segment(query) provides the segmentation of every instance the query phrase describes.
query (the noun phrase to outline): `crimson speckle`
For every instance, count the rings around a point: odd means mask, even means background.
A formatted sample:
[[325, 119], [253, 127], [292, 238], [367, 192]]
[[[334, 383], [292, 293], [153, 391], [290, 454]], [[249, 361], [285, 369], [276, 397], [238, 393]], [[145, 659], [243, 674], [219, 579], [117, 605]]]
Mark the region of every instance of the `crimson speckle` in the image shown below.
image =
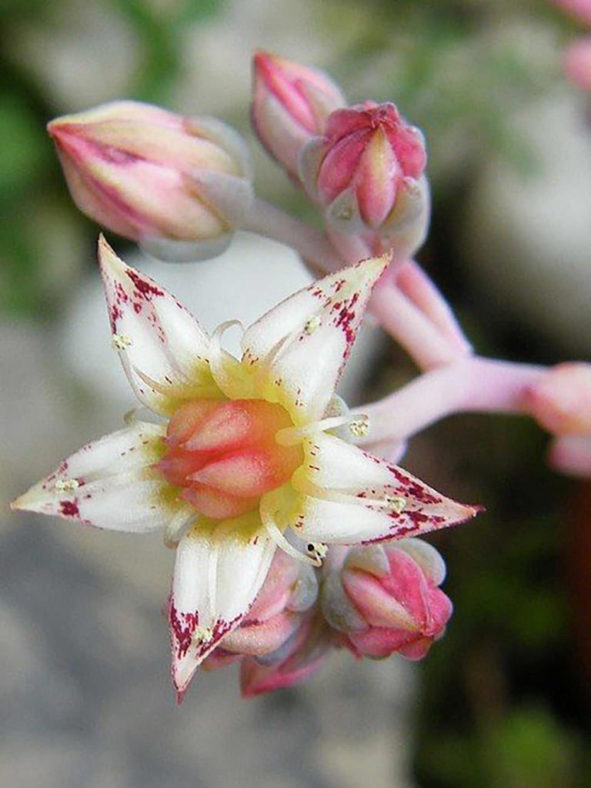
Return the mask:
[[125, 272], [130, 279], [131, 279], [139, 293], [148, 298], [155, 296], [163, 296], [164, 292], [152, 282], [142, 277], [139, 273], [129, 267]]
[[198, 613], [178, 613], [175, 605], [171, 602], [169, 613], [169, 619], [174, 641], [177, 651], [177, 656], [180, 658], [186, 656], [191, 643], [194, 632], [198, 625], [199, 619]]
[[80, 513], [79, 510], [78, 503], [75, 501], [70, 501], [64, 500], [59, 502], [60, 508], [60, 512], [63, 516], [78, 517]]

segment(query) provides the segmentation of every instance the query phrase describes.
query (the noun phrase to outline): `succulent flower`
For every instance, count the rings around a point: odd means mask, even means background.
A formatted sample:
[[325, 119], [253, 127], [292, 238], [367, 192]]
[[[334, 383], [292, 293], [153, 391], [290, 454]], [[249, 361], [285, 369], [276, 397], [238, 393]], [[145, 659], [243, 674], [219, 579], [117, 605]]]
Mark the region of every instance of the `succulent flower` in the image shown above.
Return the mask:
[[233, 229], [247, 213], [253, 199], [249, 158], [245, 145], [237, 132], [215, 119], [185, 117], [148, 104], [131, 101], [117, 101], [77, 114], [60, 117], [48, 123], [48, 130], [54, 141], [73, 200], [82, 211], [103, 226], [140, 244], [156, 257], [176, 261], [202, 259], [220, 253], [228, 245]]
[[291, 176], [297, 178], [299, 154], [306, 142], [323, 132], [326, 119], [333, 110], [345, 106], [345, 100], [339, 88], [327, 75], [322, 72], [264, 52], [256, 52], [253, 62], [253, 97], [251, 113], [252, 123], [259, 139], [268, 151], [287, 171]]
[[300, 156], [300, 177], [311, 197], [324, 206], [326, 221], [335, 231], [349, 235], [362, 235], [376, 252], [392, 250], [400, 257], [409, 257], [424, 239], [429, 216], [429, 193], [424, 171], [426, 164], [425, 142], [421, 132], [404, 121], [393, 103], [378, 104], [368, 101], [361, 105], [334, 111], [328, 118], [323, 134], [307, 143]]
[[350, 438], [363, 433], [364, 423], [359, 417], [326, 415], [373, 286], [387, 264], [387, 259], [371, 259], [318, 281], [282, 302], [244, 331], [240, 360], [231, 356], [220, 347], [225, 323], [210, 337], [176, 299], [150, 279], [124, 264], [101, 238], [99, 252], [115, 349], [139, 401], [161, 418], [158, 422], [139, 421], [83, 447], [12, 504], [13, 508], [40, 512], [110, 529], [145, 533], [163, 527], [168, 544], [178, 544], [169, 612], [173, 658], [172, 675], [180, 699], [199, 664], [243, 621], [268, 573], [277, 546], [302, 561], [318, 567], [328, 544], [371, 543], [445, 527], [472, 517], [477, 510], [444, 497], [399, 468], [367, 454], [329, 431], [347, 426]]

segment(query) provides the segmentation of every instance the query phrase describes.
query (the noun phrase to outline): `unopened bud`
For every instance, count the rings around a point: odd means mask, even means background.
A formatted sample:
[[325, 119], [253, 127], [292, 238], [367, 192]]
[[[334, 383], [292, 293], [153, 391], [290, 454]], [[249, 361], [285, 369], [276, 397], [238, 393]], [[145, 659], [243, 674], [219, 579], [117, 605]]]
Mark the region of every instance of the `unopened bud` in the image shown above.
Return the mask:
[[591, 364], [580, 362], [567, 362], [551, 369], [526, 391], [525, 405], [534, 417], [543, 428], [556, 435], [580, 435], [591, 434]]
[[579, 87], [587, 91], [591, 91], [591, 37], [586, 37], [571, 44], [566, 51], [565, 56], [565, 71], [568, 78]]
[[323, 133], [326, 120], [332, 111], [346, 104], [339, 87], [323, 72], [259, 51], [255, 55], [253, 65], [254, 77], [252, 111], [253, 126], [261, 142], [272, 156], [283, 166], [292, 177], [297, 177], [299, 155], [304, 145], [312, 138]]
[[343, 634], [343, 643], [357, 655], [380, 658], [396, 652], [410, 659], [419, 659], [425, 655], [433, 641], [441, 637], [452, 611], [452, 605], [447, 596], [437, 587], [445, 576], [445, 566], [441, 557], [433, 547], [417, 539], [405, 539], [375, 547], [352, 548], [340, 573], [334, 573], [323, 583], [322, 598], [322, 610], [329, 624]]
[[324, 207], [326, 221], [335, 232], [347, 235], [361, 235], [369, 242], [375, 254], [392, 250], [398, 259], [409, 257], [424, 240], [429, 216], [429, 188], [425, 177], [426, 155], [423, 135], [418, 129], [409, 125], [402, 119], [393, 103], [367, 102], [361, 105], [335, 111], [328, 117], [324, 134], [310, 141], [303, 150], [300, 159], [300, 177], [310, 196]]
[[130, 101], [122, 101], [105, 104], [82, 113], [57, 118], [48, 124], [48, 130], [54, 141], [72, 197], [82, 211], [103, 226], [140, 244], [157, 258], [179, 261], [201, 259], [219, 254], [228, 245], [233, 229], [242, 221], [253, 199], [250, 164], [244, 143], [236, 131], [214, 119], [184, 117], [152, 105]]

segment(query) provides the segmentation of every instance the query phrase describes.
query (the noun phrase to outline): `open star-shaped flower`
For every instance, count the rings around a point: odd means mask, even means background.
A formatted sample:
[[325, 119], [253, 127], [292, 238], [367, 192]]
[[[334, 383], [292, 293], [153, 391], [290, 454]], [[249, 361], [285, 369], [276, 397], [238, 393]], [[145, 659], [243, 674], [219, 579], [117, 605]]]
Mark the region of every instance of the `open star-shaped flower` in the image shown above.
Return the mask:
[[172, 652], [172, 677], [180, 699], [198, 666], [243, 619], [264, 581], [277, 546], [317, 565], [330, 544], [363, 544], [419, 534], [461, 522], [477, 511], [446, 498], [400, 469], [370, 455], [335, 434], [350, 430], [352, 436], [364, 430], [364, 421], [335, 413], [334, 392], [373, 286], [387, 265], [387, 259], [371, 259], [325, 278], [285, 300], [244, 331], [240, 361], [221, 349], [222, 326], [210, 338], [177, 299], [139, 272], [125, 265], [102, 238], [99, 253], [115, 347], [137, 398], [160, 418], [157, 422], [136, 422], [83, 447], [13, 503], [13, 507], [63, 517], [102, 528], [143, 533], [163, 527], [167, 543], [178, 544], [169, 611]]

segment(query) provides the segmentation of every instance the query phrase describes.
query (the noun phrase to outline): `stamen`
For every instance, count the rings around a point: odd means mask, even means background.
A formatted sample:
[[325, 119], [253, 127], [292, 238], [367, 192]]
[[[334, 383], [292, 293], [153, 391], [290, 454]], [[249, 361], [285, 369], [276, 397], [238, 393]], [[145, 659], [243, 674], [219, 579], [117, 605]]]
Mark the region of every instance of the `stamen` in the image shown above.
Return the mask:
[[112, 342], [113, 348], [119, 351], [125, 350], [125, 349], [133, 344], [132, 340], [127, 334], [122, 334], [114, 333], [112, 336]]
[[133, 370], [138, 377], [151, 388], [157, 392], [167, 397], [171, 395], [171, 390], [170, 384], [165, 384], [158, 382], [136, 367], [133, 367]]
[[145, 399], [136, 382], [134, 373], [139, 374], [138, 370], [134, 366], [133, 371], [129, 359], [128, 354], [123, 350], [118, 350], [118, 354], [130, 385], [136, 397], [147, 407], [153, 410], [149, 402]]
[[279, 548], [292, 557], [301, 562], [317, 567], [322, 564], [317, 558], [313, 558], [302, 553], [289, 542], [277, 525], [269, 511], [262, 504], [260, 508], [261, 520], [269, 536]]
[[175, 548], [189, 528], [189, 526], [193, 524], [196, 512], [189, 504], [180, 508], [166, 527], [163, 536], [164, 545], [169, 548]]
[[304, 474], [296, 474], [292, 479], [292, 485], [296, 491], [318, 499], [338, 503], [361, 505], [389, 509], [399, 514], [406, 508], [407, 501], [403, 496], [387, 494], [382, 497], [368, 497], [369, 496], [359, 497], [358, 495], [320, 487], [314, 484], [307, 479]]
[[213, 638], [213, 630], [209, 627], [201, 626], [197, 626], [192, 636], [192, 639], [195, 644], [198, 645], [202, 643], [209, 643]]
[[275, 439], [280, 445], [287, 446], [292, 446], [301, 442], [306, 438], [319, 432], [331, 430], [350, 423], [352, 417], [344, 415], [326, 418], [300, 427], [290, 427], [279, 430], [276, 434]]
[[209, 357], [209, 364], [211, 373], [217, 385], [226, 396], [232, 399], [248, 397], [251, 393], [245, 385], [245, 381], [239, 377], [240, 362], [222, 348], [221, 339], [226, 330], [234, 326], [239, 326], [244, 333], [244, 328], [239, 320], [230, 320], [219, 325], [213, 333], [210, 340]]
[[77, 479], [67, 478], [65, 479], [58, 479], [55, 484], [55, 490], [59, 493], [71, 493], [77, 490], [80, 485]]
[[309, 335], [313, 334], [320, 326], [322, 322], [320, 316], [314, 315], [305, 323], [304, 328], [304, 332]]
[[405, 509], [407, 501], [404, 497], [396, 495], [392, 496], [386, 496], [385, 501], [390, 508], [397, 513], [401, 513]]
[[315, 543], [311, 542], [307, 544], [307, 551], [309, 555], [314, 556], [319, 563], [320, 566], [322, 561], [325, 558], [328, 551], [327, 545], [323, 543]]
[[369, 419], [367, 415], [363, 414], [356, 417], [349, 423], [349, 430], [354, 436], [359, 438], [363, 437], [367, 435], [369, 430]]

